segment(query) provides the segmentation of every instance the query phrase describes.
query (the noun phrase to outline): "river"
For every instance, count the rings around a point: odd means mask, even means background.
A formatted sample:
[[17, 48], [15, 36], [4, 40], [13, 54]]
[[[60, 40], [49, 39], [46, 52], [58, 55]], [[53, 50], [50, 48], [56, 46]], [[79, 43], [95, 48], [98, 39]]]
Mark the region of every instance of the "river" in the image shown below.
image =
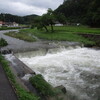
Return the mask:
[[38, 74], [42, 74], [47, 82], [49, 82], [52, 86], [57, 87], [55, 86], [63, 85], [66, 89], [68, 91], [66, 92], [71, 94], [71, 96], [75, 96], [73, 97], [75, 98], [70, 100], [100, 100], [100, 50], [96, 50], [88, 48], [80, 48], [82, 47], [72, 48], [73, 47], [66, 48], [62, 47], [64, 48], [54, 49], [49, 49], [48, 51], [43, 49], [41, 50], [29, 52], [21, 53], [16, 54], [17, 57], [29, 67], [33, 70]]

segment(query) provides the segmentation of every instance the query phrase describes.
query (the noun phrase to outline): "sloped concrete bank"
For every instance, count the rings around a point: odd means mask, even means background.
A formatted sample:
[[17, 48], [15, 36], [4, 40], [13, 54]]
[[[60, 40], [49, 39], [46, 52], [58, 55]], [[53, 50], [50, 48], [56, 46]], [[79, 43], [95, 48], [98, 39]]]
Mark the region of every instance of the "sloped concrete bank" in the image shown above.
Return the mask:
[[35, 72], [34, 72], [22, 62], [16, 57], [12, 54], [7, 54], [6, 56], [5, 54], [5, 59], [9, 61], [10, 67], [14, 74], [15, 74], [17, 82], [20, 84], [21, 84], [21, 86], [27, 90], [36, 94], [37, 95], [38, 94], [35, 88], [33, 87], [32, 86], [29, 82], [30, 81], [24, 80], [25, 75], [27, 78], [28, 78], [35, 75]]
[[[40, 95], [40, 94], [37, 89], [33, 86], [32, 85], [29, 81], [30, 76], [31, 77], [34, 77], [36, 75], [34, 71], [32, 70], [21, 61], [14, 55], [12, 54], [7, 54], [6, 56], [5, 54], [5, 59], [9, 61], [10, 67], [14, 74], [15, 74], [17, 82], [24, 88], [28, 91], [33, 93], [40, 97], [41, 99], [39, 100], [55, 100], [55, 97], [51, 97], [45, 96]], [[63, 98], [63, 100], [68, 100], [66, 99], [71, 100], [69, 99], [70, 93], [69, 94], [67, 90], [66, 92], [66, 90], [64, 86], [57, 86], [59, 87], [55, 87], [55, 89], [58, 89], [62, 91], [63, 92], [58, 95], [57, 94], [57, 98]], [[67, 93], [67, 96], [66, 94]]]

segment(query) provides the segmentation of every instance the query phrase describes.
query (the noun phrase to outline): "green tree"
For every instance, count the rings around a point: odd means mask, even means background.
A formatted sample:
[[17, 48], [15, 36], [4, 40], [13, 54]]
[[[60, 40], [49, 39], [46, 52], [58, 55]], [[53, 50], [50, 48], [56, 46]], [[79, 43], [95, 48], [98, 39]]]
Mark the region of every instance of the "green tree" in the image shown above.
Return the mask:
[[67, 19], [67, 21], [74, 23], [80, 23], [95, 27], [100, 27], [100, 0], [64, 0], [64, 3], [61, 5], [54, 11], [56, 15], [60, 13], [64, 13], [63, 14]]
[[55, 19], [55, 17], [53, 13], [52, 9], [48, 9], [48, 12], [47, 13], [42, 15], [42, 16], [37, 18], [35, 21], [36, 25], [38, 29], [43, 28], [48, 32], [49, 31], [47, 27], [48, 26], [50, 25], [51, 27], [51, 32], [55, 31], [54, 30], [53, 26]]
[[51, 27], [51, 31], [53, 32], [54, 30], [53, 25], [55, 21], [55, 17], [51, 8], [49, 8], [47, 14], [46, 14], [48, 22]]

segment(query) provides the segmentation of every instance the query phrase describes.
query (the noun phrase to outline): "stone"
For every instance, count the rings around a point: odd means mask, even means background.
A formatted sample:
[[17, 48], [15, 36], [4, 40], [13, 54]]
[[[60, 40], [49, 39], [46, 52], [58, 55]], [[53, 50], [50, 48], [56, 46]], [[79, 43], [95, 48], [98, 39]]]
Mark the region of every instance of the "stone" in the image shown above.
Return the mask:
[[67, 93], [66, 88], [62, 85], [57, 87], [56, 88], [60, 89], [65, 95]]

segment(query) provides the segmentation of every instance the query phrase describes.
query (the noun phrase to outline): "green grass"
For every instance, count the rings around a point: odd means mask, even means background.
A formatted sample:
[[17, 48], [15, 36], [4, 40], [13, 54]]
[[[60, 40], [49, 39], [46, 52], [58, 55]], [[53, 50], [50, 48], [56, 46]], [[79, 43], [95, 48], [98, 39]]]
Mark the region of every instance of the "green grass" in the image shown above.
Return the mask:
[[[61, 27], [57, 26], [54, 26], [54, 31], [53, 33], [49, 31], [50, 32], [46, 32], [44, 29], [40, 30], [35, 29], [37, 28], [33, 29], [26, 29], [22, 30], [18, 33], [11, 33], [7, 34], [7, 35], [21, 39], [29, 41], [35, 41], [33, 40], [32, 39], [32, 35], [34, 35], [39, 38], [41, 39], [50, 40], [65, 41], [71, 41], [78, 42], [82, 43], [87, 46], [91, 46], [95, 45], [95, 41], [90, 40], [79, 35], [78, 35], [79, 33], [84, 34], [84, 33], [87, 34], [100, 34], [100, 28], [91, 28], [84, 26], [78, 26], [80, 27], [76, 26], [59, 26]], [[50, 27], [47, 28], [50, 30]], [[23, 36], [20, 36], [21, 35]], [[29, 39], [26, 39], [27, 38]]]
[[2, 38], [0, 38], [0, 47], [3, 47], [8, 45], [7, 41], [6, 41]]
[[20, 29], [20, 27], [1, 27], [0, 30], [7, 30], [16, 29]]
[[94, 45], [95, 43], [94, 42], [87, 39], [83, 37], [73, 33], [69, 32], [53, 32], [55, 33], [47, 32], [49, 33], [38, 31], [40, 32], [36, 32], [35, 30], [34, 35], [37, 36], [39, 38], [48, 40], [52, 40], [63, 41], [69, 41], [80, 42], [86, 45], [86, 44], [90, 45]]
[[0, 55], [0, 63], [1, 63], [6, 74], [9, 80], [15, 89], [18, 99], [19, 100], [39, 100], [39, 97], [38, 97], [31, 93], [22, 88], [21, 87], [16, 81], [15, 77], [10, 68], [8, 63], [4, 58], [4, 57]]
[[6, 35], [16, 38], [18, 38], [18, 39], [30, 42], [32, 42], [36, 41], [32, 36], [30, 33], [29, 35], [29, 31], [27, 35], [27, 30], [26, 32], [21, 30], [18, 32], [13, 32], [15, 31], [6, 33]]
[[37, 76], [32, 77], [29, 79], [32, 85], [35, 86], [35, 87], [39, 92], [41, 95], [46, 96], [55, 96], [59, 93], [63, 93], [58, 89], [54, 89], [50, 84], [46, 82], [42, 76], [43, 75], [38, 74], [40, 75], [35, 75]]
[[[79, 32], [80, 32], [84, 31], [83, 34], [84, 34], [85, 30], [87, 32], [85, 33], [91, 32], [91, 33], [91, 34], [95, 34], [97, 33], [92, 33], [93, 32], [94, 32], [94, 31], [98, 33], [100, 32], [95, 29], [92, 29], [90, 31], [88, 30], [88, 29], [90, 29], [91, 28], [83, 27], [69, 27], [65, 26], [67, 27], [64, 26], [62, 27], [54, 27], [54, 31], [55, 30], [52, 34], [49, 30], [49, 32], [45, 32], [44, 30], [31, 29], [27, 29], [23, 31], [28, 31], [32, 34], [33, 34], [39, 38], [41, 39], [50, 40], [65, 41], [71, 41], [78, 42], [82, 43], [87, 46], [87, 45], [90, 46], [95, 45], [95, 41], [91, 41], [77, 34], [79, 30]], [[84, 29], [87, 29], [87, 31]], [[50, 28], [49, 26], [48, 29]]]
[[[100, 28], [92, 28], [85, 26], [59, 26], [61, 27], [57, 26], [58, 27], [54, 26], [54, 29], [57, 31], [63, 31], [70, 32], [74, 33], [72, 32], [77, 33], [83, 33], [96, 34], [100, 34]], [[49, 26], [48, 28], [50, 28]]]

